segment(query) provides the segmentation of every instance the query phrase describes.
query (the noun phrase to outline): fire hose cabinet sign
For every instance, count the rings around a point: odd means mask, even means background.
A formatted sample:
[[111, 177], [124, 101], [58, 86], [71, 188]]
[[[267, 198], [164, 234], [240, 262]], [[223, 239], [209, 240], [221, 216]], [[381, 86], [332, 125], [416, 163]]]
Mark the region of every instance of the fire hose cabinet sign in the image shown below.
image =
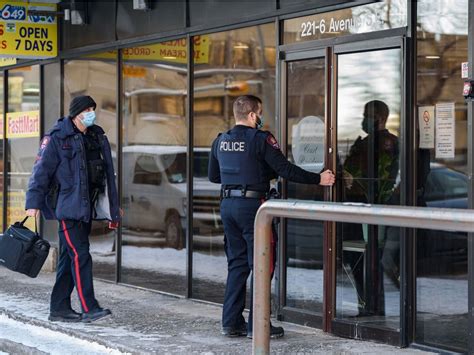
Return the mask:
[[[0, 57], [29, 58], [48, 58], [57, 56], [57, 21], [55, 15], [47, 15], [47, 13], [56, 11], [57, 5], [37, 3], [15, 2], [0, 0]], [[43, 12], [41, 15], [30, 13], [34, 10]]]

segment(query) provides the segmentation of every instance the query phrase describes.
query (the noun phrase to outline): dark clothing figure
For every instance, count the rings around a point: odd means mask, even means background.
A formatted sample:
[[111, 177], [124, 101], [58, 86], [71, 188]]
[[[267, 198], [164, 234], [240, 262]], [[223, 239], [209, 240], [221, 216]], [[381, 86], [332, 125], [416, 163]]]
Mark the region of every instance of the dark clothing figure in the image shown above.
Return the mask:
[[[57, 219], [59, 223], [60, 252], [57, 269], [57, 275], [51, 298], [50, 321], [79, 321], [90, 322], [109, 314], [109, 310], [100, 308], [94, 294], [92, 266], [92, 260], [89, 250], [89, 236], [91, 229], [92, 220], [106, 220], [117, 223], [120, 219], [120, 213], [110, 146], [101, 127], [94, 125], [96, 103], [88, 96], [81, 96], [72, 100], [70, 108], [70, 116], [58, 120], [56, 124], [43, 138], [30, 180], [26, 198], [26, 212], [32, 214], [39, 209], [47, 219]], [[71, 307], [71, 292], [76, 287], [83, 314], [76, 313]]]
[[[398, 138], [388, 131], [385, 127], [389, 112], [387, 105], [381, 101], [374, 100], [365, 105], [362, 127], [367, 134], [364, 138], [358, 137], [351, 147], [343, 165], [344, 173], [351, 183], [346, 184], [344, 201], [377, 204], [394, 204], [393, 195], [399, 168], [399, 147]], [[360, 253], [346, 251], [343, 256], [344, 262], [350, 265], [354, 279], [359, 303], [359, 315], [380, 314], [384, 313], [383, 280], [383, 273], [381, 272], [380, 261], [382, 251], [378, 243], [385, 240], [386, 236], [380, 233], [386, 234], [386, 230], [375, 226], [366, 226], [364, 239], [363, 225], [357, 224], [343, 223], [342, 228], [343, 240], [366, 241], [365, 253], [362, 259]]]
[[[374, 131], [373, 135], [368, 135], [364, 138], [358, 137], [352, 146], [348, 155], [344, 163], [344, 170], [352, 175], [353, 181], [353, 185], [346, 193], [346, 201], [357, 202], [384, 204], [388, 202], [392, 194], [399, 168], [399, 149], [398, 138], [386, 129]], [[370, 167], [370, 163], [374, 164]]]
[[[306, 171], [290, 163], [282, 153], [276, 140], [270, 132], [262, 131], [243, 125], [236, 125], [233, 129], [218, 136], [213, 143], [210, 156], [208, 176], [211, 182], [222, 184], [222, 190], [221, 215], [225, 232], [225, 248], [228, 264], [228, 273], [223, 310], [222, 324], [224, 329], [240, 329], [245, 331], [245, 321], [242, 313], [245, 307], [246, 283], [253, 266], [254, 224], [256, 212], [264, 200], [270, 188], [270, 181], [278, 176], [300, 183], [320, 184], [320, 175]], [[248, 334], [252, 334], [252, 305], [250, 305], [250, 313], [248, 325]]]

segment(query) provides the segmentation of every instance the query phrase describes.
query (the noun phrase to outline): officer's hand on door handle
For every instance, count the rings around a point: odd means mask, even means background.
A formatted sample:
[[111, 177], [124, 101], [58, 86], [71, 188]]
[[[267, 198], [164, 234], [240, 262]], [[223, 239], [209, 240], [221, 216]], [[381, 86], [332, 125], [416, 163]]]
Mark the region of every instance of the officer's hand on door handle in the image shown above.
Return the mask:
[[332, 171], [331, 170], [327, 170], [320, 174], [320, 181], [319, 185], [326, 186], [331, 186], [333, 185], [335, 181], [335, 177]]

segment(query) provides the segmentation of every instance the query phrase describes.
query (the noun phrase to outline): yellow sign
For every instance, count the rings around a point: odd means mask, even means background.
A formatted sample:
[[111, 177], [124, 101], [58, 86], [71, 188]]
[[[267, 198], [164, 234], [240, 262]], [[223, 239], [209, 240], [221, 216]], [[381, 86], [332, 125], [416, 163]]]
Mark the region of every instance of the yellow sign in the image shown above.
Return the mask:
[[31, 58], [42, 58], [55, 57], [57, 54], [57, 22], [55, 16], [51, 16], [30, 14], [29, 12], [33, 10], [40, 11], [56, 11], [57, 7], [55, 4], [50, 4], [19, 2], [0, 0], [0, 57]]
[[133, 77], [145, 77], [147, 73], [147, 70], [143, 67], [136, 66], [132, 66], [124, 65], [123, 70], [123, 74], [124, 76]]
[[[26, 199], [26, 195], [25, 191], [8, 191], [7, 214], [7, 227], [12, 224], [18, 221], [22, 221], [26, 216], [25, 205]], [[35, 226], [34, 218], [29, 218], [25, 224], [25, 226], [31, 230], [34, 230]]]
[[6, 114], [7, 124], [7, 133], [6, 135], [8, 139], [18, 138], [39, 137], [40, 129], [40, 116], [39, 111], [29, 111], [27, 112], [20, 112], [8, 113]]
[[[187, 63], [187, 50], [186, 39], [180, 39], [144, 46], [127, 48], [123, 49], [122, 54], [123, 60], [128, 61], [147, 61], [155, 62], [160, 61], [162, 62]], [[209, 47], [210, 39], [208, 35], [194, 36], [194, 59], [196, 64], [201, 64], [208, 63], [209, 59]], [[115, 51], [109, 51], [96, 54], [88, 55], [87, 58], [99, 60], [102, 59], [110, 59], [115, 60], [117, 56]]]
[[0, 67], [9, 66], [11, 65], [15, 65], [17, 62], [16, 58], [4, 58], [0, 57]]

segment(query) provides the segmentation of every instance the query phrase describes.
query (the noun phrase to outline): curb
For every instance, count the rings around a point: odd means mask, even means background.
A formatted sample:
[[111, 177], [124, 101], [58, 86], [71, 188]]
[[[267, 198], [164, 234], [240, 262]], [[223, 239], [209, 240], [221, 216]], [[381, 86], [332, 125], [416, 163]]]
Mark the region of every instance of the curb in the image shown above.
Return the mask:
[[[137, 349], [123, 345], [101, 338], [101, 337], [89, 335], [80, 331], [63, 327], [58, 323], [54, 323], [33, 318], [26, 317], [0, 307], [0, 314], [4, 315], [11, 319], [22, 323], [29, 324], [65, 334], [88, 342], [94, 342], [105, 347], [127, 354], [141, 354], [141, 352], [137, 352]], [[0, 348], [3, 344], [1, 340], [5, 340], [0, 338]], [[21, 344], [18, 345], [23, 347], [22, 349], [26, 350], [25, 346]], [[8, 341], [7, 345], [11, 343], [18, 344]], [[22, 352], [18, 353], [22, 355]]]
[[2, 338], [0, 338], [0, 351], [5, 352], [8, 354], [25, 355], [48, 355], [48, 354], [42, 351], [30, 347], [20, 343], [14, 342], [10, 340]]

